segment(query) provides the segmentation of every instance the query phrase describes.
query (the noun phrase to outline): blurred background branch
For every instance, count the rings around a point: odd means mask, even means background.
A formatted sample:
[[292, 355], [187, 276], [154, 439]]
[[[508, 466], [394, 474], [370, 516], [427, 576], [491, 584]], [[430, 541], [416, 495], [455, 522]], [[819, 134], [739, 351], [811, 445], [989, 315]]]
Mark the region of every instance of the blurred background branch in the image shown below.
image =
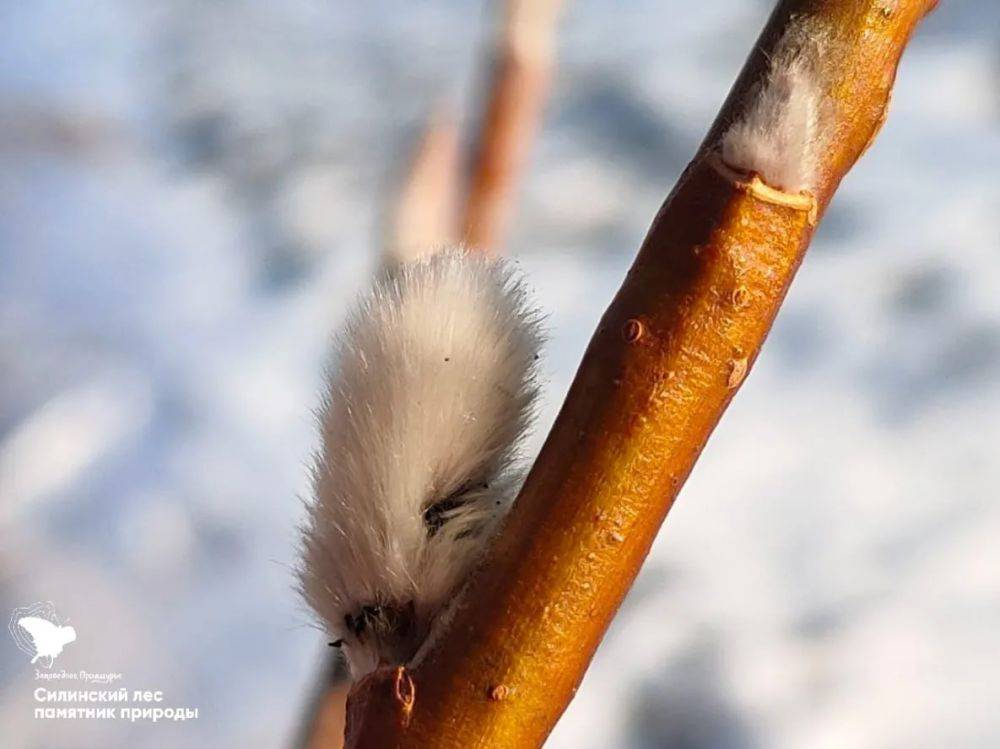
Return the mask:
[[462, 234], [464, 243], [472, 248], [491, 251], [502, 244], [517, 194], [517, 185], [540, 121], [550, 82], [555, 51], [555, 31], [563, 0], [504, 0], [496, 4], [502, 9], [502, 20], [497, 29], [492, 54], [491, 76], [475, 148], [471, 179], [466, 193]]
[[[498, 22], [488, 53], [491, 68], [470, 160], [463, 159], [459, 129], [452, 113], [443, 107], [432, 116], [412, 154], [396, 197], [389, 205], [383, 249], [383, 264], [388, 268], [422, 257], [463, 237], [463, 243], [473, 251], [498, 252], [517, 194], [517, 186], [541, 118], [553, 64], [556, 25], [563, 0], [497, 0]], [[305, 749], [331, 749], [342, 745], [348, 677], [337, 655], [331, 656], [308, 705], [296, 745]], [[461, 202], [462, 218], [458, 219], [459, 195], [464, 187], [467, 197]], [[468, 182], [461, 171], [467, 162], [470, 168]]]
[[427, 123], [424, 133], [411, 158], [409, 168], [387, 217], [387, 234], [384, 246], [386, 265], [408, 262], [455, 242], [457, 233], [456, 218], [458, 191], [461, 182], [460, 135], [458, 126], [450, 111], [443, 108]]

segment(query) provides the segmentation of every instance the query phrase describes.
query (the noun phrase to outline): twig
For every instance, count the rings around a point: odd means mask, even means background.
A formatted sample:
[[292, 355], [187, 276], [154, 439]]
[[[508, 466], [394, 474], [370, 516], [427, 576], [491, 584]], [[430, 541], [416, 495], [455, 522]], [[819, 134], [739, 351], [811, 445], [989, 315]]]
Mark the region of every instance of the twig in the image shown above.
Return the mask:
[[297, 749], [338, 749], [343, 746], [343, 741], [347, 695], [350, 685], [343, 662], [337, 658], [331, 657], [326, 659], [320, 676], [305, 710], [305, 716], [291, 745]]
[[554, 34], [562, 0], [507, 0], [504, 4], [504, 19], [495, 43], [492, 79], [476, 146], [474, 164], [464, 212], [463, 241], [470, 247], [492, 252], [502, 241], [512, 206], [516, 187], [537, 128], [548, 90], [554, 52]]
[[[873, 139], [884, 116], [898, 60], [916, 23], [935, 3], [931, 0], [783, 0], [775, 11], [703, 146], [658, 214], [624, 284], [599, 325], [562, 410], [507, 523], [452, 621], [426, 656], [406, 668], [409, 700], [403, 709], [393, 688], [398, 672], [377, 672], [356, 687], [349, 701], [347, 745], [351, 747], [530, 747], [540, 745], [570, 701], [609, 623], [637, 573], [664, 518], [707, 439], [755, 359], [815, 228], [839, 181]], [[822, 42], [824, 52], [815, 70], [819, 91], [832, 104], [823, 124], [824, 143], [806, 196], [767, 189], [758, 176], [736, 172], [717, 158], [719, 140], [730, 126], [747, 115], [783, 38], [797, 29]]]
[[[499, 234], [534, 135], [547, 92], [556, 16], [563, 0], [503, 0], [503, 26], [495, 33], [495, 67], [477, 140], [463, 218], [458, 215], [461, 171], [461, 140], [457, 122], [452, 112], [442, 107], [429, 122], [411, 158], [388, 215], [383, 240], [383, 266], [391, 268], [454, 243], [464, 230], [463, 241], [472, 249], [496, 252]], [[295, 745], [301, 749], [335, 749], [343, 745], [342, 731], [348, 685], [346, 672], [332, 655], [324, 669], [324, 676], [308, 706]]]
[[385, 258], [387, 264], [405, 263], [453, 243], [456, 238], [456, 217], [459, 170], [459, 132], [454, 117], [448, 111], [440, 111], [429, 123], [412, 157], [409, 167], [390, 214], [385, 241]]

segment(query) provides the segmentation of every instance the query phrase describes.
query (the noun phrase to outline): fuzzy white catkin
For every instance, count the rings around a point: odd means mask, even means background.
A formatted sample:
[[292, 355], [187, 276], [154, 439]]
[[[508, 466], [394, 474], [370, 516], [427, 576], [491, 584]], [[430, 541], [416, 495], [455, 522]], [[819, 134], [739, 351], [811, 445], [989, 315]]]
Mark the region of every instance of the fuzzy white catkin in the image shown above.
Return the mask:
[[341, 644], [355, 679], [381, 665], [406, 662], [426, 637], [436, 616], [460, 588], [511, 503], [517, 480], [512, 469], [518, 441], [530, 421], [536, 394], [535, 373], [541, 338], [538, 314], [528, 305], [525, 288], [507, 261], [449, 249], [380, 277], [350, 316], [336, 344], [336, 358], [320, 415], [322, 443], [314, 468], [314, 496], [304, 529], [300, 587], [306, 600]]
[[773, 188], [792, 193], [812, 190], [817, 173], [823, 146], [824, 122], [828, 106], [817, 77], [819, 57], [824, 46], [824, 40], [798, 27], [793, 27], [777, 46], [764, 81], [751, 95], [752, 99], [744, 116], [734, 123], [723, 135], [720, 147], [722, 160], [732, 168], [749, 173], [757, 173], [764, 182]]

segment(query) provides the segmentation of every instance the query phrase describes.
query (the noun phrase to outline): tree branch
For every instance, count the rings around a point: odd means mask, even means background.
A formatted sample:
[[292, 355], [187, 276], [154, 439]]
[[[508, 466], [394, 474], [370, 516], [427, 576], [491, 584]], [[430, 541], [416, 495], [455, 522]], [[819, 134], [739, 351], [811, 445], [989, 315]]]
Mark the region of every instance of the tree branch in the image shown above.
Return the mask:
[[[500, 23], [493, 34], [491, 80], [475, 139], [468, 193], [459, 216], [463, 156], [459, 127], [453, 112], [445, 106], [434, 112], [412, 154], [383, 226], [382, 267], [391, 269], [453, 244], [460, 235], [471, 249], [496, 253], [512, 200], [546, 100], [552, 65], [556, 20], [564, 0], [498, 0]], [[332, 654], [323, 670], [324, 675], [305, 712], [294, 746], [304, 749], [319, 747], [334, 749], [342, 745], [347, 676]]]
[[384, 256], [387, 265], [403, 264], [455, 243], [456, 208], [459, 177], [460, 149], [459, 129], [450, 111], [442, 109], [429, 122], [411, 158], [408, 169], [389, 213], [384, 244]]
[[[821, 215], [841, 178], [872, 141], [883, 120], [899, 57], [918, 20], [935, 5], [934, 0], [783, 0], [777, 7], [706, 140], [659, 213], [629, 273], [594, 335], [560, 414], [504, 528], [450, 623], [423, 658], [405, 667], [377, 672], [354, 688], [348, 709], [349, 747], [527, 747], [541, 745], [571, 699], [611, 619], [635, 577], [666, 514], [707, 439], [755, 359]], [[816, 73], [819, 87], [832, 106], [824, 125], [824, 143], [808, 194], [786, 194], [722, 164], [716, 153], [719, 139], [729, 126], [745, 116], [782, 38], [796, 29], [822, 41], [824, 53]]]
[[501, 242], [512, 206], [514, 191], [536, 131], [548, 90], [554, 52], [554, 34], [562, 0], [507, 0], [503, 4], [504, 17], [495, 42], [492, 79], [475, 150], [475, 156], [465, 209], [462, 239], [471, 248], [492, 251]]

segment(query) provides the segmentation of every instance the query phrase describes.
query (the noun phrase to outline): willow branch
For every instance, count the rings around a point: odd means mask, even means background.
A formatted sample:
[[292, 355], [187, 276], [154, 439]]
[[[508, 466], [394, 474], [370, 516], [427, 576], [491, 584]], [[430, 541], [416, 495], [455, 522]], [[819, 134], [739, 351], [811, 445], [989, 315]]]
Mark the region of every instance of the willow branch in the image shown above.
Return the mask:
[[442, 111], [430, 120], [410, 159], [409, 165], [388, 216], [384, 246], [386, 264], [405, 263], [455, 242], [456, 232], [460, 153], [459, 128], [449, 112]]
[[[503, 23], [494, 34], [494, 66], [484, 116], [479, 124], [464, 216], [458, 215], [462, 152], [458, 124], [450, 111], [441, 109], [431, 118], [414, 150], [387, 215], [382, 245], [384, 267], [392, 268], [454, 243], [463, 231], [466, 245], [477, 250], [496, 252], [502, 227], [509, 214], [513, 196], [544, 105], [552, 63], [556, 17], [563, 0], [502, 0]], [[343, 726], [347, 688], [346, 675], [332, 656], [321, 679], [306, 710], [295, 747], [335, 749], [343, 745]]]
[[344, 734], [346, 702], [349, 685], [343, 664], [336, 658], [326, 658], [322, 674], [315, 687], [292, 745], [296, 749], [340, 749], [344, 744]]
[[[453, 243], [455, 239], [457, 190], [459, 179], [459, 133], [454, 118], [443, 109], [430, 119], [413, 151], [399, 188], [394, 197], [385, 224], [382, 248], [382, 267], [392, 269]], [[330, 649], [313, 693], [305, 707], [300, 726], [292, 745], [298, 749], [338, 749], [343, 746], [344, 722], [349, 684], [349, 678], [338, 651]]]
[[[871, 142], [883, 121], [899, 58], [917, 22], [935, 4], [930, 0], [785, 0], [778, 5], [702, 147], [657, 216], [628, 275], [596, 331], [562, 409], [506, 525], [448, 627], [420, 661], [374, 675], [356, 686], [348, 705], [349, 747], [528, 747], [541, 745], [572, 697], [610, 621], [636, 575], [665, 516], [706, 441], [757, 356], [816, 226], [839, 181]], [[833, 103], [811, 195], [790, 195], [768, 188], [754, 175], [735, 174], [717, 159], [718, 140], [730, 125], [745, 115], [781, 39], [797, 26], [824, 39], [825, 54], [817, 74], [821, 91]]]
[[480, 129], [464, 213], [463, 240], [470, 247], [491, 252], [501, 241], [511, 212], [514, 194], [539, 122], [548, 90], [554, 53], [555, 26], [563, 0], [507, 0], [503, 4], [504, 19], [495, 43], [492, 79]]

